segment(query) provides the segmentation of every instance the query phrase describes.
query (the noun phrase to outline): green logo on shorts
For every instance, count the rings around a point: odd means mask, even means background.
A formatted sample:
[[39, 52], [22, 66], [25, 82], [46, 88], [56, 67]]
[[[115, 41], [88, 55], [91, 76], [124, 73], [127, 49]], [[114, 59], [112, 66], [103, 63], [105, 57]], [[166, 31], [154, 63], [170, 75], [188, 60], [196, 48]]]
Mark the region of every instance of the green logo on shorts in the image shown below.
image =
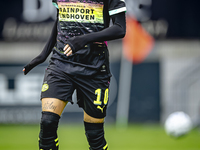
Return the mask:
[[42, 88], [42, 92], [44, 92], [48, 90], [49, 89], [49, 85], [46, 83], [44, 84], [43, 84]]

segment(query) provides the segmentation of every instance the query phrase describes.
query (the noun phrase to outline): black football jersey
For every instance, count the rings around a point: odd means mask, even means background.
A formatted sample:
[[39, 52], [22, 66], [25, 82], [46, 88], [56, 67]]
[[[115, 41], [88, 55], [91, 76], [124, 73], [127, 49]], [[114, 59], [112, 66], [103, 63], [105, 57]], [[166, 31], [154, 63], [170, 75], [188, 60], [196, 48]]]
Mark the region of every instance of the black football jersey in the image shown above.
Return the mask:
[[57, 18], [58, 22], [57, 27], [57, 42], [54, 48], [52, 57], [50, 61], [60, 69], [69, 74], [76, 75], [83, 75], [87, 76], [90, 75], [94, 75], [100, 71], [103, 67], [109, 77], [110, 76], [109, 61], [109, 56], [107, 48], [104, 48], [96, 46], [92, 46], [89, 44], [71, 56], [67, 57], [64, 53], [63, 49], [67, 40], [72, 37], [100, 31], [108, 27], [110, 22], [110, 16], [114, 15], [118, 13], [126, 11], [125, 0], [52, 0], [54, 6], [57, 8], [58, 12]]

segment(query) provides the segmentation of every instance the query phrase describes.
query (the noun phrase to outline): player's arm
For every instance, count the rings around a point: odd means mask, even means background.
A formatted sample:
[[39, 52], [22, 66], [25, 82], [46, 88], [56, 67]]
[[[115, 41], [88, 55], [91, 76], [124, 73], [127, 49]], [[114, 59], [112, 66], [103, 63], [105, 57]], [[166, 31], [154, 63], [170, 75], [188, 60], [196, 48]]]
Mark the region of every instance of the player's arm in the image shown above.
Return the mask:
[[88, 34], [75, 37], [73, 37], [69, 39], [68, 40], [66, 44], [67, 44], [64, 49], [65, 53], [65, 54], [69, 55], [70, 46], [73, 54], [74, 53], [79, 50], [87, 44], [93, 42], [106, 41], [113, 40], [125, 37], [126, 29], [125, 12], [122, 12], [111, 16], [112, 22], [113, 20], [113, 24], [112, 26], [105, 29], [101, 31], [97, 32], [90, 33]]
[[57, 20], [56, 20], [53, 27], [50, 38], [49, 37], [48, 41], [45, 46], [42, 52], [28, 64], [25, 66], [23, 70], [25, 75], [32, 69], [39, 64], [43, 63], [47, 58], [51, 52], [56, 42], [57, 32]]

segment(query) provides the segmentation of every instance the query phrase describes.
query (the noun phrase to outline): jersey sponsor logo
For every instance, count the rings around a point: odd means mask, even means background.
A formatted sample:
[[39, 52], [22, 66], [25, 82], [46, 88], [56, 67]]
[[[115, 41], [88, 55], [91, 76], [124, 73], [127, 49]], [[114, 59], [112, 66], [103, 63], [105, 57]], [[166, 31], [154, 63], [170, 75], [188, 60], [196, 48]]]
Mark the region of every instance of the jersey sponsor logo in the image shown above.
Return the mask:
[[42, 87], [42, 90], [40, 91], [44, 92], [48, 90], [49, 89], [49, 85], [46, 83], [44, 83]]
[[58, 2], [59, 14], [59, 20], [61, 21], [74, 22], [78, 22], [76, 21], [83, 23], [99, 23], [103, 24], [103, 4], [101, 3], [95, 4], [97, 3], [90, 3], [72, 2]]

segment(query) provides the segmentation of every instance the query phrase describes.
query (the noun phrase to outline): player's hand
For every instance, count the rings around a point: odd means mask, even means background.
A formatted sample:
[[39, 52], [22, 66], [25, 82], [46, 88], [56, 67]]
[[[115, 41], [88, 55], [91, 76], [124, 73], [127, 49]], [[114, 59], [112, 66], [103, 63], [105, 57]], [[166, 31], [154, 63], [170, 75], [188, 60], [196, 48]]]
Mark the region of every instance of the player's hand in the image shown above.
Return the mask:
[[24, 67], [23, 70], [22, 70], [25, 76], [27, 73], [27, 71]]
[[68, 56], [72, 55], [72, 50], [70, 46], [69, 45], [68, 43], [64, 48], [63, 51], [64, 49], [64, 53], [67, 57]]
[[27, 73], [25, 68], [24, 67], [23, 70], [22, 70], [25, 76]]
[[23, 68], [22, 72], [23, 70], [24, 74], [25, 75], [35, 66], [28, 64]]

